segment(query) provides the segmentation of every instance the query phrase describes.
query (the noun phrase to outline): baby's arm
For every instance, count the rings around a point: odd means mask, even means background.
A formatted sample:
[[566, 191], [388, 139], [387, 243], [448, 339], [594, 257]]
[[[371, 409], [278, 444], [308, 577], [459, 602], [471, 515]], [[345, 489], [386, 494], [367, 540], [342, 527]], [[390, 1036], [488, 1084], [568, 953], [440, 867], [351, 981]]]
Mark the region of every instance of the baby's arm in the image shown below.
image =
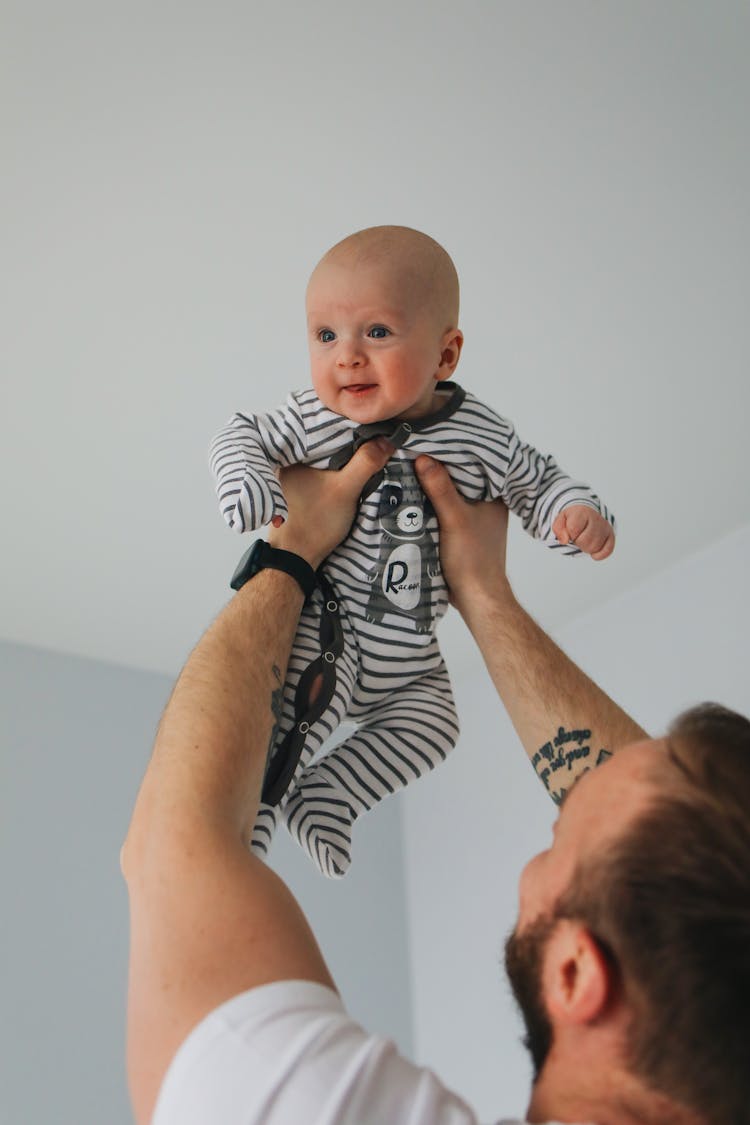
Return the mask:
[[615, 548], [614, 518], [596, 494], [585, 484], [569, 478], [550, 454], [543, 454], [527, 443], [521, 441], [514, 431], [510, 443], [510, 460], [500, 496], [512, 511], [518, 516], [529, 533], [553, 546], [558, 546], [567, 554], [587, 553], [597, 560], [607, 558]]
[[235, 414], [213, 440], [210, 450], [209, 463], [215, 478], [222, 513], [230, 527], [239, 532], [254, 530], [272, 522], [276, 525], [287, 516], [287, 506], [275, 472], [280, 468], [306, 461], [307, 445], [303, 420], [294, 396], [290, 396], [286, 406], [268, 414], [255, 416]]

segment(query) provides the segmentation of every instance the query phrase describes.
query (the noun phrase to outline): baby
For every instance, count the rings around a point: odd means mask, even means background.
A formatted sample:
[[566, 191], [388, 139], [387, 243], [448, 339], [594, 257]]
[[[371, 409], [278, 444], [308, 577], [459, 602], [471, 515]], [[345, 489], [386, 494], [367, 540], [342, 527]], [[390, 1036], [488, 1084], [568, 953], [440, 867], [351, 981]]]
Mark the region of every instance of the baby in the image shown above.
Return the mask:
[[[279, 468], [300, 462], [322, 469], [342, 467], [362, 442], [384, 434], [396, 449], [384, 472], [367, 484], [351, 533], [319, 569], [320, 587], [305, 601], [289, 666], [252, 849], [264, 856], [280, 816], [311, 859], [330, 877], [342, 877], [350, 865], [352, 827], [359, 815], [441, 762], [457, 741], [458, 725], [447, 672], [434, 632], [449, 603], [439, 566], [437, 522], [419, 486], [412, 461], [423, 452], [443, 462], [466, 500], [502, 499], [531, 535], [558, 549], [603, 560], [614, 550], [614, 519], [591, 489], [566, 477], [554, 460], [520, 440], [511, 424], [450, 380], [458, 363], [464, 338], [458, 327], [459, 290], [457, 274], [448, 253], [431, 238], [407, 227], [374, 227], [349, 236], [328, 251], [313, 271], [305, 297], [313, 388], [289, 395], [286, 406], [262, 416], [235, 414], [213, 442], [210, 457], [223, 515], [239, 533], [282, 522], [287, 509], [276, 473]], [[344, 718], [358, 724], [355, 732], [317, 760], [315, 754]]]

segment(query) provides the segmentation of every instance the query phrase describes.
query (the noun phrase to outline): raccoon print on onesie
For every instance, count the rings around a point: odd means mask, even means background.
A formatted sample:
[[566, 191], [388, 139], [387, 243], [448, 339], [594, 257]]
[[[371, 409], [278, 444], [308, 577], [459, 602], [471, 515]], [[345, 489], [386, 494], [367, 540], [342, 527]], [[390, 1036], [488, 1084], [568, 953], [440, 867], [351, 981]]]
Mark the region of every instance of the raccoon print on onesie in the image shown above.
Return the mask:
[[[211, 444], [210, 461], [224, 518], [237, 532], [255, 530], [288, 511], [275, 473], [278, 468], [301, 462], [321, 469], [342, 467], [363, 442], [384, 434], [397, 448], [385, 469], [369, 482], [350, 533], [319, 569], [324, 584], [303, 607], [288, 667], [269, 771], [296, 727], [305, 735], [291, 782], [274, 804], [261, 804], [250, 847], [265, 856], [279, 819], [324, 874], [339, 879], [351, 863], [352, 828], [357, 819], [381, 800], [427, 773], [445, 758], [457, 741], [459, 727], [448, 675], [434, 631], [449, 602], [440, 566], [437, 520], [418, 483], [412, 461], [423, 452], [444, 462], [463, 497], [472, 501], [502, 498], [532, 535], [568, 555], [581, 553], [572, 545], [560, 546], [551, 525], [565, 505], [587, 503], [615, 522], [591, 489], [566, 477], [553, 458], [520, 441], [510, 423], [454, 383], [441, 383], [443, 403], [432, 415], [402, 423], [397, 419], [361, 426], [327, 409], [312, 390], [292, 393], [284, 408], [259, 416], [235, 414]], [[310, 722], [300, 722], [298, 688], [311, 664], [321, 658], [321, 637], [326, 616], [332, 616], [343, 642], [337, 655], [327, 651], [330, 695], [324, 710]], [[357, 724], [356, 730], [328, 752], [319, 752], [344, 719]]]

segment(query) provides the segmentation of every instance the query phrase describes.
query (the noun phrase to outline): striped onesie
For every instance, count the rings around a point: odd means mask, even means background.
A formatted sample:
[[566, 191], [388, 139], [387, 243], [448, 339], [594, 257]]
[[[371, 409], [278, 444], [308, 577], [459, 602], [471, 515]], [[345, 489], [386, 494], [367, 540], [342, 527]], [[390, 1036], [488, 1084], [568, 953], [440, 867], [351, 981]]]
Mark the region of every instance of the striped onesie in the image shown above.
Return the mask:
[[[449, 603], [439, 564], [437, 520], [418, 483], [412, 460], [426, 453], [445, 463], [458, 490], [468, 501], [502, 499], [530, 534], [565, 554], [581, 553], [572, 545], [559, 545], [551, 529], [556, 516], [569, 504], [588, 504], [614, 525], [614, 519], [590, 488], [567, 477], [554, 460], [519, 439], [511, 423], [454, 383], [444, 382], [437, 388], [443, 402], [432, 415], [404, 422], [393, 420], [362, 426], [325, 408], [312, 389], [291, 393], [284, 407], [261, 416], [234, 415], [211, 443], [210, 461], [224, 518], [238, 533], [257, 529], [288, 513], [275, 469], [300, 462], [321, 469], [342, 467], [362, 442], [383, 433], [397, 446], [386, 468], [368, 483], [351, 532], [320, 568], [326, 586], [304, 605], [288, 667], [274, 747], [301, 726], [303, 747], [292, 781], [276, 806], [262, 803], [252, 839], [252, 849], [265, 856], [279, 817], [324, 874], [340, 878], [349, 867], [352, 825], [361, 814], [441, 762], [457, 741], [458, 723], [447, 672], [434, 632]], [[315, 659], [327, 675], [330, 699], [322, 713], [302, 725], [293, 703], [301, 678]], [[341, 644], [322, 655], [330, 664], [320, 663], [322, 619], [333, 606]], [[344, 719], [356, 723], [355, 731], [323, 756], [317, 753]]]

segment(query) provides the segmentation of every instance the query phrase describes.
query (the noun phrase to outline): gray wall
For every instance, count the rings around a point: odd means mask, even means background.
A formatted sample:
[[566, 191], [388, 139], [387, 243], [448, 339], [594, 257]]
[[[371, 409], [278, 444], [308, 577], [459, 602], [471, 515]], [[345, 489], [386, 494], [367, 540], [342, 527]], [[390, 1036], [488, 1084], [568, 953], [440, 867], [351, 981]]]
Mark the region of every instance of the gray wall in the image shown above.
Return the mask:
[[[124, 1125], [131, 1120], [124, 1073], [124, 1031], [128, 933], [127, 896], [117, 863], [134, 799], [150, 750], [155, 727], [172, 684], [167, 677], [0, 642], [0, 884], [3, 889], [2, 933], [0, 1125]], [[411, 1021], [400, 824], [397, 804], [385, 804], [377, 816], [361, 825], [353, 871], [342, 884], [333, 885], [316, 874], [282, 831], [275, 847], [274, 863], [293, 887], [309, 916], [336, 980], [353, 1014], [369, 1027], [392, 1035], [404, 1051], [411, 1051]]]

